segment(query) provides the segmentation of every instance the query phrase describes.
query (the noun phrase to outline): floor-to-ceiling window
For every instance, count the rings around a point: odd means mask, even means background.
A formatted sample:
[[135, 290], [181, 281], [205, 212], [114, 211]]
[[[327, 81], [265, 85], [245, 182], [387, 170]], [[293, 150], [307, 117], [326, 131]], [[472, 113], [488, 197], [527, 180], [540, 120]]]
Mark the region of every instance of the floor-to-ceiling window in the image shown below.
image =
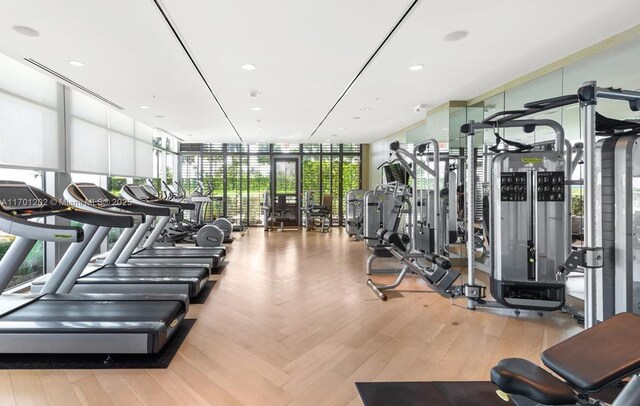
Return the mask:
[[[38, 241], [32, 249], [25, 260], [14, 275], [7, 287], [11, 288], [17, 285], [24, 283], [44, 274], [45, 268], [45, 245], [42, 241]], [[42, 189], [44, 188], [43, 171], [0, 168], [0, 179], [25, 182], [29, 185]], [[12, 235], [0, 231], [0, 259], [5, 255], [16, 237]]]
[[210, 220], [218, 216], [225, 216], [237, 224], [253, 226], [262, 225], [263, 193], [271, 189], [272, 156], [286, 157], [288, 156], [300, 158], [301, 166], [300, 180], [302, 197], [307, 190], [313, 192], [315, 205], [321, 203], [324, 195], [333, 195], [333, 215], [335, 225], [343, 225], [346, 193], [350, 190], [361, 188], [361, 144], [180, 144], [180, 178], [188, 193], [192, 192], [195, 188], [197, 180], [202, 180], [214, 200], [205, 210], [205, 219]]

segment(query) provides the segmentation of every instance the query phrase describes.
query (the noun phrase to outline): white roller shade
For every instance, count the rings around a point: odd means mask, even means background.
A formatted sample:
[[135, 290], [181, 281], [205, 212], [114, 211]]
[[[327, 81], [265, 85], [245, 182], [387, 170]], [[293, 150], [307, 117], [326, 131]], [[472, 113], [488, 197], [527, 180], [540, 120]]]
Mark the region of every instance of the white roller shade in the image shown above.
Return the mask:
[[68, 100], [70, 104], [71, 119], [78, 118], [108, 129], [109, 123], [109, 109], [107, 105], [87, 95], [75, 90], [71, 90], [67, 92], [69, 96]]
[[61, 126], [62, 116], [60, 105], [61, 86], [51, 79], [5, 56], [0, 54], [0, 114], [0, 166], [25, 167], [58, 171], [64, 169], [64, 133]]
[[76, 90], [68, 89], [66, 93], [70, 114], [68, 118], [68, 146], [67, 171], [72, 172], [103, 174], [109, 174], [109, 133], [108, 126], [109, 122], [108, 107], [101, 102]]
[[134, 139], [116, 132], [110, 132], [110, 147], [109, 151], [110, 163], [110, 175], [129, 177], [133, 177], [135, 170], [135, 150]]
[[153, 177], [153, 150], [152, 145], [154, 133], [158, 131], [150, 127], [139, 122], [135, 122], [135, 136], [136, 140], [135, 145], [135, 177], [142, 178], [148, 178]]
[[135, 126], [135, 138], [146, 143], [151, 144], [152, 142], [154, 132], [153, 128], [150, 127], [142, 123], [136, 121]]
[[111, 107], [93, 98], [74, 90], [69, 90], [70, 116], [69, 134], [70, 154], [71, 160], [69, 170], [73, 172], [106, 174], [114, 176], [133, 177], [153, 177], [153, 151], [152, 146], [154, 129], [142, 123], [136, 121], [122, 112]]
[[109, 170], [109, 130], [73, 117], [69, 129], [69, 154], [68, 171], [73, 172], [103, 174], [108, 174]]
[[151, 145], [137, 140], [135, 142], [135, 177], [142, 178], [149, 178], [153, 177], [153, 149]]
[[134, 137], [134, 127], [135, 121], [131, 118], [120, 112], [110, 107], [109, 112], [109, 126], [110, 130], [111, 130], [130, 137]]

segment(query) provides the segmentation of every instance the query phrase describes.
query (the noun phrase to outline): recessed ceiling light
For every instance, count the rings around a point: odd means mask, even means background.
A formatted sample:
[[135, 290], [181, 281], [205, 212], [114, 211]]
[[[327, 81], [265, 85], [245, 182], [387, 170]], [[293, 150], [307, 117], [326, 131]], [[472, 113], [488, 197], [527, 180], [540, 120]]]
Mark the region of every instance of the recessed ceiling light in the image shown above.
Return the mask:
[[74, 60], [69, 60], [68, 63], [73, 66], [78, 67], [83, 67], [84, 65], [84, 63], [80, 61]]
[[443, 40], [449, 42], [453, 42], [461, 40], [468, 36], [468, 31], [462, 30], [457, 30], [459, 31], [454, 31], [449, 33], [443, 37]]
[[40, 36], [40, 33], [34, 29], [29, 27], [18, 25], [12, 27], [13, 30], [22, 35], [28, 36], [31, 37], [36, 37]]
[[441, 128], [441, 131], [448, 131], [448, 128]]
[[358, 116], [354, 116], [355, 117], [351, 117], [353, 118], [351, 119], [358, 120], [362, 118]]
[[344, 129], [346, 128], [342, 128], [342, 127], [337, 130], [342, 131], [346, 130]]
[[371, 108], [369, 107], [368, 107], [361, 108], [363, 109], [361, 110], [366, 112], [371, 110]]
[[145, 105], [140, 105], [139, 108], [144, 109], [149, 109], [149, 107]]
[[419, 71], [423, 69], [424, 67], [424, 65], [419, 64], [417, 65], [413, 65], [409, 67], [409, 70], [414, 71]]
[[256, 69], [256, 66], [252, 64], [248, 63], [246, 64], [241, 65], [242, 70], [251, 71]]
[[166, 116], [162, 115], [155, 115], [156, 118], [163, 118]]
[[250, 110], [255, 111], [261, 111], [261, 108], [259, 107], [254, 107]]

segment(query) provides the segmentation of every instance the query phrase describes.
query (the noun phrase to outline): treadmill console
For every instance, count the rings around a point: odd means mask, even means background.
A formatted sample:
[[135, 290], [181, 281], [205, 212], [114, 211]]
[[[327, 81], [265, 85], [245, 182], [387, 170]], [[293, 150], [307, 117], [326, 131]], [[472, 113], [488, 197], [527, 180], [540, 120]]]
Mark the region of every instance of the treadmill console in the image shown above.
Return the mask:
[[142, 187], [144, 190], [145, 191], [150, 194], [153, 195], [157, 196], [158, 195], [156, 191], [152, 186], [148, 185], [143, 185]]
[[0, 184], [0, 208], [4, 211], [10, 212], [16, 210], [30, 210], [41, 209], [47, 205], [47, 201], [43, 199], [38, 198], [26, 184]]
[[101, 191], [98, 187], [94, 186], [82, 186], [78, 185], [77, 187], [78, 189], [85, 199], [87, 201], [91, 203], [97, 203], [99, 204], [108, 201], [108, 199]]
[[149, 200], [149, 197], [142, 188], [143, 187], [139, 186], [129, 185], [128, 187], [131, 192], [133, 193], [136, 198], [144, 201]]

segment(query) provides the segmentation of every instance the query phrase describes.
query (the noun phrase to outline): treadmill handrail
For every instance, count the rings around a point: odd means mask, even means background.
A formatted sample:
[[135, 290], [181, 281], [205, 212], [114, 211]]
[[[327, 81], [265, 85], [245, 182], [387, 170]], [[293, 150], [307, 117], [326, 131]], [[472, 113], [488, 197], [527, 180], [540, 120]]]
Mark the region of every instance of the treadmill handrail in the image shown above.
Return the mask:
[[[138, 217], [136, 224], [144, 223], [146, 219], [145, 216], [165, 216], [170, 215], [168, 210], [141, 205], [134, 202], [126, 201], [112, 194], [103, 188], [91, 183], [71, 183], [65, 190], [65, 198], [71, 201], [82, 204], [87, 205], [92, 208], [103, 212], [114, 213], [110, 208], [114, 208], [126, 211], [122, 214]], [[106, 197], [106, 201], [104, 205], [98, 205], [91, 201], [87, 200], [80, 189], [83, 187], [95, 187]]]
[[40, 216], [59, 216], [68, 219], [91, 225], [112, 227], [129, 228], [135, 226], [135, 219], [129, 213], [125, 214], [114, 213], [107, 211], [94, 212], [94, 211], [76, 207], [58, 199], [35, 187], [30, 187], [31, 192], [40, 200], [46, 202], [53, 210], [37, 213]]
[[74, 209], [68, 212], [62, 213], [58, 215], [67, 219], [76, 221], [84, 224], [88, 224], [103, 227], [130, 228], [135, 226], [139, 221], [139, 215], [137, 216], [133, 213], [117, 213], [106, 210], [93, 211], [94, 207], [92, 210], [80, 209]]
[[0, 230], [4, 232], [15, 236], [38, 241], [65, 242], [79, 242], [83, 241], [84, 235], [82, 227], [73, 226], [64, 226], [40, 223], [26, 220], [0, 211]]
[[174, 201], [163, 199], [152, 195], [145, 190], [141, 189], [149, 196], [149, 200], [142, 200], [136, 196], [129, 188], [132, 186], [139, 186], [127, 184], [122, 187], [121, 192], [122, 196], [131, 202], [153, 207], [168, 207], [172, 212], [172, 214], [179, 213], [184, 210], [195, 210], [195, 204], [191, 203]]

